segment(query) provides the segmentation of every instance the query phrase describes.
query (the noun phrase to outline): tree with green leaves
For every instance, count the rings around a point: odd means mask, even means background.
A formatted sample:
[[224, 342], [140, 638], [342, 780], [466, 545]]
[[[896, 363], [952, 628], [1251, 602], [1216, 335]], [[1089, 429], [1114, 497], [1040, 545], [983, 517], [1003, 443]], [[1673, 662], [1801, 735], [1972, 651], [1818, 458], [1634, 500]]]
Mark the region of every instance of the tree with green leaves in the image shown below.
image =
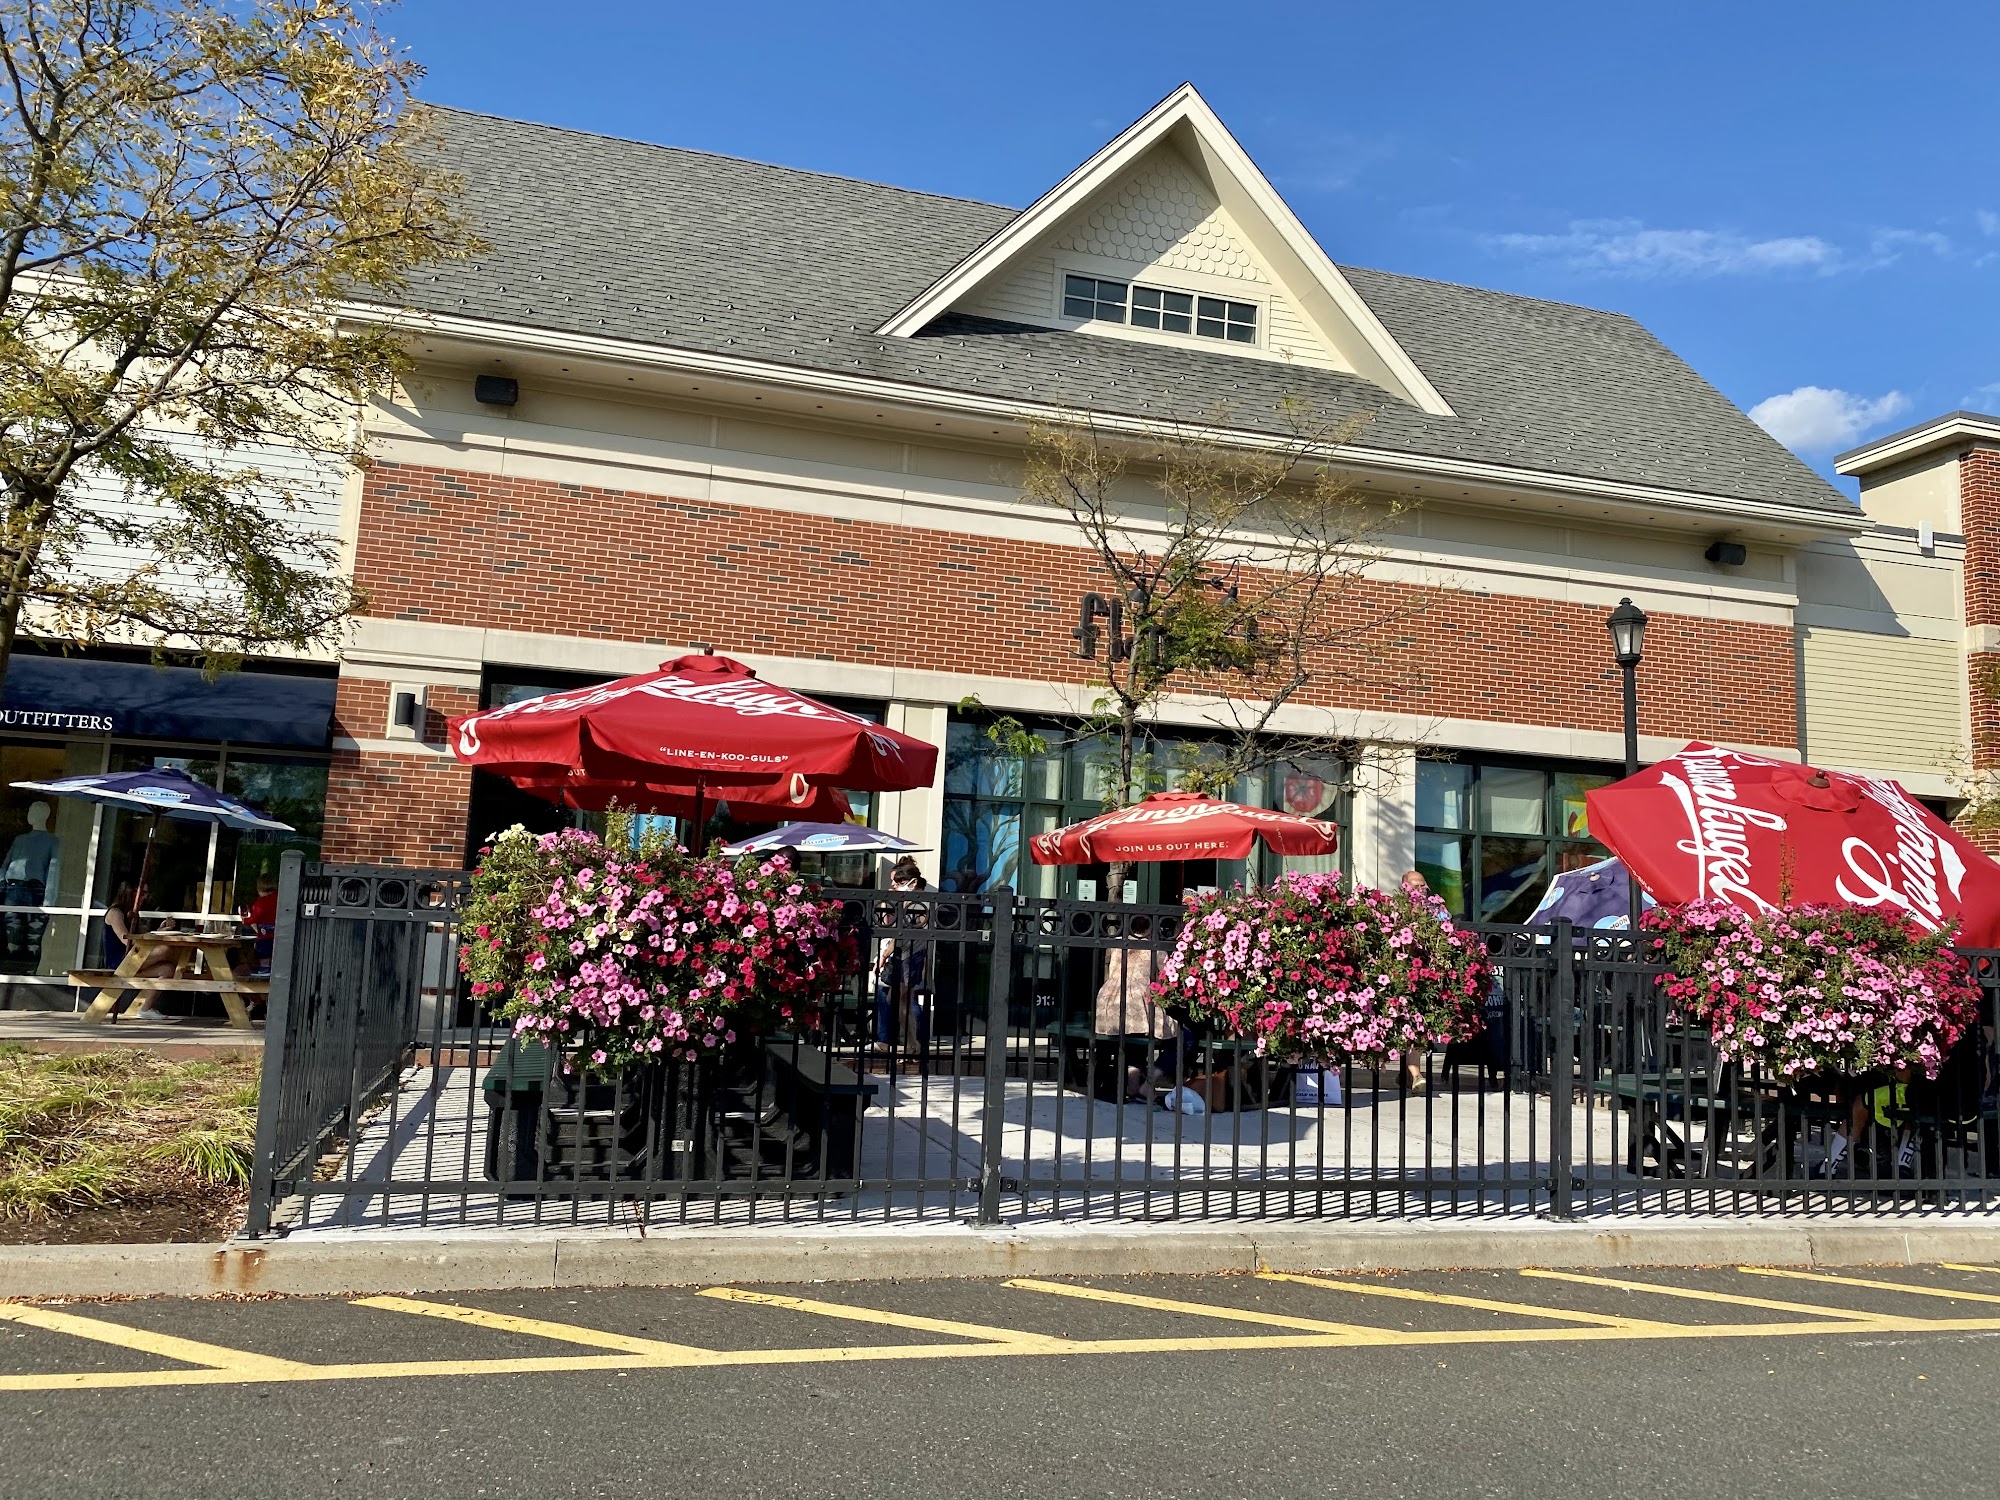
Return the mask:
[[[1093, 700], [1073, 735], [1098, 747], [1112, 807], [1140, 800], [1170, 776], [1182, 787], [1225, 796], [1240, 779], [1281, 763], [1333, 758], [1363, 770], [1385, 749], [1379, 740], [1364, 741], [1330, 707], [1356, 690], [1407, 682], [1410, 629], [1426, 605], [1423, 589], [1388, 592], [1367, 576], [1384, 555], [1380, 539], [1409, 503], [1363, 493], [1335, 468], [1329, 456], [1359, 433], [1360, 421], [1322, 422], [1299, 403], [1287, 402], [1285, 432], [1254, 444], [1224, 437], [1216, 429], [1180, 428], [1152, 440], [1105, 432], [1087, 416], [1037, 428], [1029, 436], [1022, 494], [1064, 514], [1102, 582], [1080, 601], [1077, 654], [1091, 662]], [[1206, 726], [1205, 738], [1182, 742], [1184, 763], [1163, 767], [1152, 752], [1160, 737], [1161, 710], [1171, 696], [1187, 700], [1174, 729]], [[990, 739], [1012, 754], [1044, 753], [1051, 747], [1017, 719], [1002, 716], [988, 726]], [[1115, 898], [1127, 872], [1114, 866], [1109, 884]]]
[[362, 462], [357, 407], [389, 384], [407, 358], [397, 335], [339, 319], [339, 303], [357, 287], [393, 291], [412, 270], [477, 248], [455, 204], [455, 182], [427, 162], [411, 88], [422, 71], [376, 28], [378, 9], [362, 0], [0, 0], [0, 473], [0, 671], [23, 632], [79, 645], [110, 639], [140, 641], [226, 665], [248, 651], [329, 645], [359, 601], [323, 528], [304, 524], [298, 454], [322, 466]]

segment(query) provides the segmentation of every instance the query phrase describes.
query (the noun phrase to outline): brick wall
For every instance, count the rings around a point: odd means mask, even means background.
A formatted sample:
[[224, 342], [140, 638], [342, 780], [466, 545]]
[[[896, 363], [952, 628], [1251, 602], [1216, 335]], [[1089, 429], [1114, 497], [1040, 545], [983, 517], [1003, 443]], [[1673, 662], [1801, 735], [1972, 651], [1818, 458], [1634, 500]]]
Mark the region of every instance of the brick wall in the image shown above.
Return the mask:
[[[366, 750], [335, 750], [329, 770], [324, 856], [328, 861], [458, 867], [463, 861], [471, 773], [446, 755]], [[349, 740], [381, 742], [388, 721], [389, 683], [344, 677], [338, 683], [333, 734]], [[428, 691], [429, 710], [422, 738], [430, 746], [443, 747], [445, 717], [478, 708], [475, 691], [435, 686]]]
[[[392, 618], [660, 644], [665, 652], [699, 639], [732, 650], [1044, 681], [1088, 681], [1088, 664], [1075, 659], [1071, 634], [1079, 594], [1098, 584], [1082, 549], [382, 462], [368, 473], [356, 569], [374, 613]], [[1438, 592], [1415, 619], [1398, 620], [1423, 591], [1395, 584], [1368, 584], [1353, 602], [1357, 619], [1391, 620], [1344, 664], [1351, 672], [1321, 693], [1320, 701], [1350, 708], [1613, 731], [1623, 722], [1602, 609], [1543, 600]], [[1791, 630], [1660, 614], [1650, 627], [1642, 681], [1642, 728], [1650, 733], [1792, 745], [1796, 736], [1796, 680]]]

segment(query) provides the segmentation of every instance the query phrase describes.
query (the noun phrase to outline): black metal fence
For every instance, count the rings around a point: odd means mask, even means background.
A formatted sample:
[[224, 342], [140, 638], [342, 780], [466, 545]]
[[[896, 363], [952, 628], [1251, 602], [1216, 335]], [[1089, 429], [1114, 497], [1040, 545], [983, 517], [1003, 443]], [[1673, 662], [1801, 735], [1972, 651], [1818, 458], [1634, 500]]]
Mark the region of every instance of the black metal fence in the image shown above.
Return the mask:
[[468, 883], [464, 872], [285, 863], [248, 1231], [319, 1225], [466, 1225], [1119, 1217], [1554, 1215], [1600, 1212], [1930, 1212], [1980, 1207], [2000, 1197], [1991, 1068], [1995, 955], [1971, 956], [1988, 998], [1984, 1023], [1935, 1080], [1775, 1080], [1721, 1062], [1663, 1006], [1658, 974], [1624, 935], [1557, 927], [1485, 929], [1496, 977], [1480, 1037], [1421, 1057], [1329, 1068], [1280, 1066], [1231, 1040], [1187, 1031], [1151, 1008], [1147, 989], [1183, 918], [1180, 908], [1024, 900], [1011, 895], [834, 891], [866, 955], [865, 973], [785, 1033], [743, 1041], [695, 1063], [580, 1075], [469, 1000], [458, 985], [456, 920]]

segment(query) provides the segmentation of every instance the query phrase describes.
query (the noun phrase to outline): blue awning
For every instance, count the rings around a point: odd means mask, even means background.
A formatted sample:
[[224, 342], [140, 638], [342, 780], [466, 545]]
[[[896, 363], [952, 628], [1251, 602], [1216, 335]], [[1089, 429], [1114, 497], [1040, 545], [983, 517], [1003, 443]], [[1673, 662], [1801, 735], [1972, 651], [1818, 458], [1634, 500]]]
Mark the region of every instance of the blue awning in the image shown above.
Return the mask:
[[228, 672], [208, 680], [199, 669], [74, 658], [16, 655], [9, 663], [0, 697], [0, 730], [116, 734], [124, 736], [322, 749], [328, 747], [336, 684], [332, 678], [252, 671]]

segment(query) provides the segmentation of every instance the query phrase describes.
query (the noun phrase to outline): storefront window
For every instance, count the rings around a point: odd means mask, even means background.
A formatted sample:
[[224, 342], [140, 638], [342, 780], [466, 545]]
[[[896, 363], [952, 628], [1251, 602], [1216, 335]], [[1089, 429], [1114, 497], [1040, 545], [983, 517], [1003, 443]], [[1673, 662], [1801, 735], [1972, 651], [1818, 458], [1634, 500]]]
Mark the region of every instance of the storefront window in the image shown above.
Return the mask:
[[60, 973], [73, 965], [78, 917], [61, 913], [79, 908], [89, 865], [93, 809], [87, 804], [13, 787], [17, 780], [46, 780], [99, 769], [102, 746], [53, 743], [0, 744], [0, 972], [15, 974]]
[[287, 848], [317, 859], [323, 830], [327, 774], [325, 758], [123, 743], [94, 736], [63, 741], [16, 740], [0, 744], [0, 974], [42, 977], [45, 983], [75, 968], [102, 965], [102, 911], [122, 885], [136, 883], [155, 819], [147, 814], [103, 807], [80, 798], [41, 795], [12, 786], [15, 781], [169, 767], [180, 769], [294, 826], [293, 835], [244, 834], [203, 823], [161, 817], [153, 834], [144, 916], [185, 920], [230, 916], [254, 897], [258, 874], [275, 873], [278, 859]]
[[[1042, 755], [1016, 755], [992, 740], [983, 721], [956, 718], [947, 729], [942, 885], [947, 890], [988, 891], [1007, 886], [1023, 897], [1109, 899], [1108, 866], [1039, 866], [1032, 861], [1026, 844], [1035, 836], [1100, 813], [1123, 799], [1111, 795], [1119, 779], [1115, 747], [1103, 738], [1072, 739], [1073, 732], [1056, 722], [1032, 726], [1049, 748]], [[1345, 827], [1348, 818], [1350, 776], [1343, 761], [1304, 758], [1261, 769], [1230, 789], [1233, 800], [1327, 819]], [[1324, 858], [1277, 858], [1260, 848], [1249, 860], [1189, 860], [1138, 864], [1132, 876], [1140, 901], [1177, 901], [1188, 889], [1268, 880], [1284, 869], [1344, 870], [1345, 838], [1338, 854]], [[1182, 785], [1193, 768], [1216, 753], [1212, 744], [1189, 738], [1160, 740], [1139, 755], [1134, 768], [1135, 791], [1161, 790]]]
[[1417, 768], [1416, 821], [1417, 866], [1431, 887], [1454, 913], [1480, 922], [1523, 922], [1541, 899], [1553, 874], [1604, 857], [1607, 851], [1588, 836], [1585, 793], [1616, 778], [1609, 772], [1508, 761], [1420, 761]]

